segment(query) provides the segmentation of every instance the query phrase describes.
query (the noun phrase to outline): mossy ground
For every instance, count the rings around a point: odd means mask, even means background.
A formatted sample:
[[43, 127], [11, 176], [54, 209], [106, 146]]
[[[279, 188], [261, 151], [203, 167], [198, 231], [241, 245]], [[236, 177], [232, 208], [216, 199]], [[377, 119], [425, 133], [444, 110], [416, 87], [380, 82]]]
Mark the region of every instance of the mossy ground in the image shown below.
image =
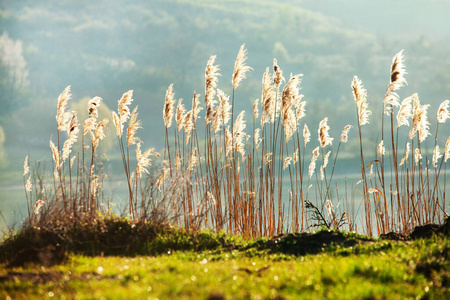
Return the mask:
[[68, 251], [62, 260], [46, 266], [39, 260], [14, 266], [4, 259], [0, 267], [0, 294], [2, 298], [21, 299], [206, 299], [397, 299], [415, 298], [448, 299], [450, 295], [450, 237], [440, 233], [424, 239], [401, 241], [375, 240], [355, 234], [323, 230], [313, 234], [289, 234], [277, 237], [246, 241], [239, 238], [205, 232], [192, 234], [167, 228], [160, 232], [156, 230], [154, 237], [146, 242], [147, 253], [109, 253], [95, 256], [83, 251]]

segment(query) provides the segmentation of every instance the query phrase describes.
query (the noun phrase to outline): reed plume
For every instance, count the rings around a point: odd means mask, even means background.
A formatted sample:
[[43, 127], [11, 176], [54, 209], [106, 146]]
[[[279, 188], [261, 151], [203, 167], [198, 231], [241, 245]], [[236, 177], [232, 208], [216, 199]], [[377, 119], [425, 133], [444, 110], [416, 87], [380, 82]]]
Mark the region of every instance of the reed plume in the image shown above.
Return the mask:
[[284, 159], [283, 170], [283, 171], [289, 166], [292, 160], [292, 157], [287, 157]]
[[77, 117], [75, 112], [72, 112], [72, 116], [70, 121], [69, 124], [68, 130], [69, 134], [68, 138], [65, 142], [63, 147], [62, 158], [62, 164], [68, 158], [72, 150], [72, 146], [77, 140], [77, 136], [79, 132], [79, 126]]
[[309, 173], [308, 173], [310, 178], [311, 178], [314, 172], [316, 165], [316, 161], [319, 155], [319, 146], [312, 151], [313, 155], [312, 154], [311, 162], [309, 166]]
[[443, 156], [440, 153], [440, 149], [438, 145], [436, 145], [434, 149], [433, 154], [432, 163], [435, 169], [437, 168], [437, 164], [438, 160]]
[[253, 117], [255, 121], [259, 116], [259, 114], [258, 103], [259, 99], [256, 99], [253, 104]]
[[[127, 138], [126, 136], [127, 142], [127, 146], [133, 145], [141, 141], [140, 140], [136, 135], [138, 129], [142, 128], [141, 123], [138, 119], [137, 121], [138, 113], [137, 111], [138, 107], [137, 105], [132, 112], [130, 118], [127, 130]], [[99, 128], [97, 125], [97, 132]], [[101, 122], [108, 120], [106, 119]]]
[[55, 163], [55, 169], [59, 169], [60, 165], [60, 155], [58, 150], [56, 146], [55, 145], [51, 139], [50, 142], [50, 147], [52, 151], [52, 156]]
[[194, 148], [191, 152], [191, 154], [188, 163], [188, 170], [191, 171], [194, 169], [198, 162], [198, 158], [195, 153], [197, 149], [198, 148]]
[[410, 152], [410, 145], [409, 141], [406, 145], [406, 148], [405, 155], [402, 159], [399, 165], [400, 166], [401, 166], [405, 163], [407, 163]]
[[38, 215], [41, 208], [44, 204], [45, 202], [42, 200], [40, 199], [36, 201], [34, 208], [34, 215], [38, 216], [36, 215]]
[[262, 88], [261, 103], [262, 109], [261, 126], [268, 122], [274, 122], [275, 118], [275, 111], [276, 107], [275, 103], [276, 101], [275, 96], [275, 92], [269, 72], [269, 68], [267, 67], [262, 79]]
[[341, 144], [342, 143], [346, 143], [348, 140], [348, 134], [350, 130], [353, 126], [351, 125], [346, 125], [342, 131], [340, 139]]
[[369, 123], [369, 116], [371, 115], [371, 111], [367, 110], [368, 105], [366, 101], [366, 97], [367, 95], [366, 91], [363, 87], [361, 80], [358, 79], [355, 75], [352, 82], [352, 87], [355, 103], [356, 101], [359, 125], [361, 126]]
[[26, 192], [29, 192], [27, 193], [31, 192], [32, 188], [31, 177], [30, 175], [27, 180], [26, 186], [25, 188]]
[[132, 102], [133, 100], [132, 98], [133, 90], [129, 90], [129, 91], [123, 94], [121, 98], [118, 102], [118, 115], [114, 112], [112, 113], [113, 117], [113, 121], [116, 128], [116, 131], [119, 138], [122, 138], [124, 126], [130, 116], [130, 111], [129, 106]]
[[169, 173], [170, 169], [168, 168], [164, 168], [162, 169], [162, 173], [161, 175], [157, 181], [157, 187], [161, 192], [161, 187], [167, 177], [167, 176]]
[[296, 106], [295, 114], [297, 123], [298, 123], [298, 121], [306, 115], [305, 110], [306, 105], [306, 101], [300, 101]]
[[285, 78], [283, 77], [283, 73], [277, 63], [277, 61], [274, 57], [273, 62], [273, 72], [274, 70], [273, 78], [273, 82], [277, 91], [278, 91], [281, 84], [281, 83], [285, 81]]
[[197, 94], [194, 90], [194, 96], [193, 96], [191, 113], [192, 115], [192, 126], [194, 126], [197, 119], [199, 118], [198, 115], [203, 108], [201, 107], [200, 106], [200, 102], [199, 100], [200, 94]]
[[[384, 113], [388, 115], [393, 106], [399, 106], [398, 98], [399, 98], [395, 91], [399, 89], [405, 84], [407, 84], [406, 80], [404, 76], [406, 73], [404, 63], [403, 50], [402, 50], [396, 54], [393, 59], [390, 72], [391, 76], [390, 77], [390, 83], [387, 88], [384, 99]], [[392, 106], [388, 106], [389, 103]]]
[[88, 103], [88, 111], [89, 117], [93, 117], [98, 118], [98, 108], [102, 100], [102, 98], [98, 97], [93, 97]]
[[30, 171], [28, 161], [28, 155], [27, 155], [24, 161], [24, 169], [23, 176], [27, 175]]
[[417, 166], [418, 162], [422, 159], [421, 150], [418, 148], [415, 149], [414, 157], [415, 161], [415, 165]]
[[299, 156], [299, 149], [297, 148], [294, 152], [292, 156], [292, 161], [294, 165], [297, 163]]
[[305, 122], [303, 132], [304, 143], [305, 148], [307, 144], [310, 140], [311, 134]]
[[404, 99], [401, 104], [397, 115], [397, 128], [403, 125], [409, 126], [409, 122], [408, 119], [413, 117], [412, 111], [413, 107], [412, 104], [416, 101], [415, 98], [416, 100], [418, 96], [416, 93]]
[[222, 125], [225, 126], [230, 120], [230, 114], [231, 106], [229, 103], [229, 96], [225, 94], [222, 90], [218, 89], [217, 88], [217, 92], [219, 100], [219, 106], [220, 118], [222, 122]]
[[385, 155], [385, 151], [384, 140], [381, 140], [377, 147], [377, 153], [378, 155], [383, 156]]
[[413, 119], [412, 123], [412, 127], [409, 133], [409, 138], [412, 138], [411, 139], [415, 136], [416, 132], [418, 133], [418, 137], [420, 142], [423, 142], [428, 135], [430, 135], [429, 131], [429, 127], [430, 123], [428, 122], [427, 115], [427, 109], [428, 109], [430, 105], [421, 105], [419, 101], [417, 101], [417, 102], [414, 106]]
[[245, 111], [241, 111], [236, 120], [233, 127], [234, 147], [241, 155], [243, 159], [245, 156], [244, 139], [246, 135], [243, 130], [247, 127], [246, 126], [244, 118], [245, 114]]
[[213, 112], [213, 107], [215, 102], [214, 98], [216, 93], [216, 89], [218, 81], [218, 76], [220, 76], [220, 69], [218, 65], [214, 65], [216, 57], [215, 55], [210, 57], [205, 70], [205, 98], [206, 112], [207, 110], [206, 117], [206, 123], [208, 124], [212, 122], [213, 120], [212, 116]]
[[172, 122], [174, 114], [174, 110], [175, 96], [173, 90], [173, 83], [172, 85], [171, 83], [166, 92], [165, 98], [165, 102], [163, 112], [163, 117], [166, 129], [167, 128], [169, 128], [172, 124]]
[[297, 74], [299, 75], [292, 76], [288, 83], [284, 87], [282, 93], [282, 99], [281, 97], [282, 102], [281, 111], [282, 121], [285, 133], [285, 139], [287, 143], [290, 140], [296, 128], [296, 122], [297, 120], [295, 115], [291, 108], [293, 104], [298, 102], [301, 98], [303, 96], [299, 94], [299, 90], [300, 90], [299, 86], [301, 82], [300, 78], [303, 74]]
[[93, 147], [93, 148], [94, 153], [97, 147], [98, 147], [99, 141], [104, 139], [105, 138], [104, 129], [109, 122], [109, 120], [105, 118], [97, 124], [95, 132], [95, 136], [91, 131], [91, 135]]
[[255, 129], [254, 134], [254, 141], [256, 149], [259, 148], [260, 145], [262, 141], [262, 138], [260, 136], [260, 130], [261, 132], [260, 128], [256, 128], [258, 129]]
[[57, 112], [56, 116], [58, 131], [67, 131], [68, 129], [68, 124], [70, 117], [70, 113], [66, 111], [68, 102], [71, 98], [70, 90], [71, 86], [67, 86], [65, 90], [59, 95], [57, 105]]
[[333, 140], [333, 138], [330, 138], [329, 134], [328, 132], [330, 128], [327, 124], [328, 119], [326, 116], [319, 124], [318, 135], [318, 139], [320, 143], [321, 148], [323, 148], [328, 145], [331, 145]]
[[187, 145], [190, 139], [194, 125], [193, 111], [191, 110], [185, 114], [184, 122], [184, 126], [186, 135], [186, 145]]
[[449, 136], [446, 142], [444, 149], [444, 160], [446, 163], [449, 157], [450, 159], [450, 136]]
[[450, 114], [448, 110], [450, 100], [444, 100], [440, 105], [437, 112], [437, 119], [439, 123], [445, 123], [445, 122], [450, 116]]
[[266, 166], [267, 164], [267, 163], [271, 162], [271, 158], [269, 157], [271, 157], [273, 153], [271, 152], [266, 154], [265, 153], [264, 160]]
[[186, 112], [186, 110], [184, 104], [182, 104], [183, 99], [179, 99], [176, 111], [176, 115], [175, 117], [177, 125], [177, 127], [178, 133], [183, 128], [185, 123], [183, 122], [186, 120], [184, 120]]
[[95, 130], [96, 126], [96, 121], [97, 121], [96, 117], [92, 116], [93, 117], [88, 117], [85, 121], [83, 127], [83, 136], [87, 134], [89, 132], [93, 130]]
[[232, 80], [233, 90], [236, 90], [242, 80], [246, 78], [245, 73], [253, 69], [245, 64], [245, 63], [247, 59], [247, 50], [243, 47], [246, 47], [244, 43], [240, 48], [235, 62], [233, 74], [232, 76]]
[[139, 181], [140, 181], [143, 173], [149, 174], [148, 167], [151, 166], [151, 161], [149, 157], [154, 153], [154, 148], [151, 148], [147, 150], [143, 153], [141, 151], [141, 142], [138, 142], [136, 148], [136, 173]]

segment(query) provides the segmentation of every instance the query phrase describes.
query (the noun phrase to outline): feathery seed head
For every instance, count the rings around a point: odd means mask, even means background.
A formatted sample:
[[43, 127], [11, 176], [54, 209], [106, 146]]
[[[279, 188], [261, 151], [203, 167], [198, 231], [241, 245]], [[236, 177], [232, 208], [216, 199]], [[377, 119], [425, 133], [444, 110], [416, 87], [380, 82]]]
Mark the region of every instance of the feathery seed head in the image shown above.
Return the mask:
[[201, 107], [200, 106], [200, 102], [199, 100], [200, 94], [197, 94], [194, 90], [194, 93], [192, 101], [192, 113], [191, 111], [192, 117], [192, 125], [194, 126], [197, 119], [199, 118], [198, 115], [203, 108]]
[[437, 115], [437, 119], [439, 123], [445, 123], [446, 119], [450, 118], [450, 114], [448, 110], [450, 100], [444, 100], [440, 105], [438, 109]]
[[387, 88], [384, 99], [384, 113], [389, 115], [393, 109], [394, 106], [399, 106], [399, 96], [394, 92], [407, 83], [404, 77], [406, 73], [404, 63], [403, 50], [402, 50], [396, 54], [393, 59], [390, 71], [390, 83]]
[[[106, 118], [104, 119], [98, 123], [95, 131], [95, 135], [93, 139], [93, 149], [94, 153], [97, 147], [98, 147], [99, 141], [104, 139], [105, 138], [104, 129], [110, 120], [106, 119]], [[140, 140], [138, 138], [134, 138], [134, 133], [132, 133], [133, 136], [127, 137], [128, 142], [129, 142], [135, 139], [138, 140]], [[130, 146], [133, 143], [129, 143]], [[131, 122], [130, 125], [131, 127]]]
[[23, 176], [24, 176], [29, 173], [30, 169], [29, 171], [28, 156], [29, 155], [27, 155], [24, 161], [24, 169]]
[[169, 168], [163, 168], [162, 171], [162, 173], [157, 182], [157, 187], [161, 192], [161, 187], [165, 180], [170, 170]]
[[270, 162], [271, 162], [271, 158], [269, 157], [271, 157], [273, 153], [271, 152], [264, 155], [266, 156], [264, 158], [265, 166]]
[[298, 121], [306, 115], [305, 113], [306, 101], [300, 101], [296, 107], [295, 116], [296, 114], [296, 120], [298, 124]]
[[314, 172], [316, 165], [316, 161], [319, 155], [319, 146], [315, 148], [312, 153], [313, 153], [310, 165], [309, 166], [309, 177], [311, 178]]
[[79, 132], [79, 130], [78, 126], [79, 126], [77, 117], [75, 112], [73, 110], [72, 115], [68, 129], [69, 134], [68, 138], [65, 142], [63, 148], [62, 156], [62, 160], [61, 165], [68, 158], [71, 152], [72, 145], [77, 141], [77, 136]]
[[413, 139], [412, 138], [415, 136], [416, 131], [417, 131], [420, 143], [424, 141], [426, 137], [430, 135], [429, 131], [429, 127], [430, 123], [428, 122], [427, 115], [427, 109], [428, 109], [430, 105], [420, 105], [420, 103], [414, 105], [413, 119], [412, 123], [412, 127], [409, 133], [409, 138]]
[[140, 148], [141, 143], [139, 142], [136, 147], [136, 158], [137, 162], [136, 173], [140, 182], [142, 174], [145, 173], [149, 174], [149, 172], [147, 168], [152, 165], [151, 164], [150, 155], [154, 154], [154, 148], [147, 149], [142, 155], [141, 150], [141, 146]]
[[57, 111], [56, 117], [58, 129], [58, 131], [64, 131], [68, 130], [68, 123], [70, 119], [70, 113], [66, 111], [68, 102], [71, 98], [70, 90], [71, 86], [70, 85], [66, 87], [66, 88], [59, 96], [58, 98]]
[[372, 112], [367, 109], [368, 105], [366, 101], [367, 93], [365, 89], [363, 87], [361, 80], [358, 79], [355, 75], [352, 82], [352, 88], [355, 102], [356, 102], [358, 117], [358, 121], [360, 126], [364, 125], [369, 123], [369, 117], [371, 113]]
[[39, 213], [40, 209], [44, 204], [45, 202], [42, 200], [40, 199], [36, 201], [34, 208], [34, 214], [37, 216]]
[[262, 88], [261, 103], [262, 109], [261, 126], [268, 122], [274, 122], [275, 118], [276, 108], [276, 103], [274, 86], [272, 85], [272, 81], [269, 73], [269, 69], [267, 67], [262, 79]]
[[227, 127], [225, 133], [225, 150], [226, 156], [230, 156], [229, 155], [232, 151], [232, 136], [229, 125]]
[[415, 165], [417, 166], [418, 163], [422, 158], [421, 152], [419, 148], [416, 148], [415, 151], [414, 155]]
[[402, 159], [399, 165], [400, 166], [401, 166], [405, 163], [407, 163], [410, 152], [410, 145], [409, 141], [406, 145], [406, 148], [405, 155]]
[[437, 168], [437, 164], [438, 160], [443, 156], [440, 153], [440, 149], [438, 145], [436, 145], [433, 152], [433, 157], [432, 162], [435, 169]]
[[98, 116], [98, 108], [101, 102], [102, 98], [98, 97], [93, 97], [88, 103], [88, 109], [89, 117], [93, 117], [97, 118]]
[[229, 96], [226, 95], [222, 90], [218, 89], [217, 88], [217, 92], [219, 99], [219, 105], [220, 119], [222, 122], [223, 126], [227, 125], [230, 119], [230, 114], [231, 106], [229, 103]]
[[[133, 145], [140, 141], [140, 139], [139, 138], [135, 136], [138, 129], [142, 128], [141, 123], [137, 118], [138, 114], [137, 112], [138, 106], [136, 106], [133, 111], [130, 118], [129, 124], [127, 130], [127, 146]], [[97, 131], [98, 129], [100, 127], [97, 127]]]
[[307, 125], [305, 123], [304, 126], [303, 133], [304, 141], [305, 148], [307, 144], [310, 140], [310, 137], [311, 135]]
[[242, 157], [245, 157], [244, 139], [246, 135], [244, 132], [244, 130], [246, 126], [244, 118], [245, 114], [245, 111], [241, 111], [241, 112], [238, 116], [233, 126], [234, 145], [233, 143], [233, 145], [238, 152], [240, 152]]
[[292, 158], [293, 156], [293, 164], [295, 165], [297, 163], [299, 156], [299, 149], [297, 148], [294, 152]]
[[205, 104], [208, 110], [209, 107], [213, 105], [213, 100], [216, 93], [216, 89], [218, 81], [218, 76], [220, 76], [220, 72], [219, 74], [220, 69], [218, 65], [214, 65], [214, 64], [216, 57], [215, 55], [212, 55], [208, 61], [205, 71], [205, 82], [206, 80], [205, 89]]
[[384, 156], [385, 154], [385, 149], [384, 142], [385, 141], [381, 140], [377, 147], [377, 154], [381, 156]]
[[350, 125], [346, 125], [342, 131], [340, 139], [340, 142], [345, 143], [348, 141], [348, 134], [349, 130], [354, 126]]
[[177, 127], [178, 133], [184, 126], [184, 119], [186, 111], [184, 104], [182, 104], [183, 99], [179, 99], [176, 111], [176, 117]]
[[328, 132], [330, 128], [327, 124], [328, 119], [326, 116], [319, 124], [318, 135], [318, 139], [320, 143], [321, 148], [326, 147], [324, 146], [330, 145], [332, 144], [333, 138], [330, 138]]
[[253, 117], [255, 121], [259, 116], [258, 103], [259, 99], [256, 99], [253, 104]]
[[124, 124], [128, 119], [130, 115], [130, 111], [129, 106], [132, 102], [133, 101], [132, 97], [133, 93], [133, 90], [130, 90], [123, 94], [121, 98], [118, 102], [118, 112], [122, 126], [122, 130]]
[[[88, 117], [85, 121], [83, 127], [83, 135], [85, 135], [89, 132], [95, 129], [96, 125], [96, 117]], [[113, 113], [114, 115], [114, 112]]]
[[245, 63], [247, 59], [247, 50], [243, 47], [246, 47], [244, 43], [240, 48], [235, 63], [232, 79], [233, 90], [236, 90], [242, 80], [246, 78], [244, 74], [248, 71], [253, 69], [252, 68], [246, 65], [245, 64]]
[[168, 88], [166, 92], [165, 101], [163, 112], [163, 117], [166, 128], [168, 128], [172, 125], [172, 121], [174, 113], [175, 93], [174, 95], [173, 88], [173, 84], [171, 84]]
[[292, 159], [292, 157], [286, 157], [284, 161], [283, 168], [284, 171], [290, 164]]
[[258, 129], [255, 129], [254, 134], [254, 141], [256, 149], [258, 149], [262, 141], [262, 138], [260, 136], [260, 128], [256, 128]]
[[405, 84], [407, 84], [406, 80], [404, 77], [405, 74], [407, 74], [405, 70], [404, 61], [403, 50], [402, 50], [396, 54], [392, 60], [391, 71], [390, 85], [392, 85], [391, 89], [393, 91], [397, 90]]
[[445, 157], [444, 155], [444, 160], [446, 163], [449, 157], [450, 159], [450, 135], [447, 140], [445, 146], [444, 151]]
[[324, 170], [327, 166], [329, 161], [329, 157], [331, 153], [331, 151], [328, 151], [326, 155], [324, 157], [323, 166]]
[[409, 122], [408, 119], [413, 117], [412, 110], [413, 108], [412, 103], [414, 103], [416, 98], [417, 98], [417, 94], [416, 93], [404, 99], [401, 104], [400, 108], [397, 115], [397, 127], [399, 127], [403, 125], [405, 125], [409, 126]]
[[192, 109], [185, 114], [184, 122], [184, 126], [186, 135], [186, 145], [187, 145], [190, 139], [191, 134], [194, 127], [194, 120], [192, 112]]
[[273, 82], [275, 86], [277, 91], [278, 91], [281, 84], [281, 83], [285, 81], [285, 78], [283, 77], [283, 73], [277, 63], [277, 61], [274, 57], [273, 62], [273, 72], [274, 70], [273, 78]]
[[188, 163], [188, 167], [189, 171], [192, 171], [194, 169], [198, 162], [198, 158], [195, 153], [196, 152], [196, 148], [194, 148], [191, 152], [190, 158]]
[[50, 147], [52, 151], [52, 153], [53, 159], [55, 163], [55, 172], [60, 166], [60, 155], [58, 150], [54, 143], [50, 139]]
[[32, 188], [31, 177], [31, 175], [30, 175], [27, 180], [26, 186], [25, 188], [27, 193], [31, 192]]

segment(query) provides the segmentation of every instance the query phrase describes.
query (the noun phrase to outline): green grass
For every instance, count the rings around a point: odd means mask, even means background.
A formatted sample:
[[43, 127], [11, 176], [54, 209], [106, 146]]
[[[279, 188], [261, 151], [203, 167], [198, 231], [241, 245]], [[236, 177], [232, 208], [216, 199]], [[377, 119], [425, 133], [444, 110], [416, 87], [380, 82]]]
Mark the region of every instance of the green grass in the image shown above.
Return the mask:
[[[0, 266], [0, 274], [4, 275], [0, 282], [0, 294], [2, 298], [22, 299], [157, 299], [276, 299], [316, 299], [320, 298], [341, 299], [390, 299], [421, 298], [442, 299], [450, 297], [450, 238], [442, 235], [406, 242], [381, 241], [365, 238], [352, 234], [342, 234], [344, 240], [322, 245], [321, 249], [314, 254], [299, 255], [285, 250], [301, 247], [293, 241], [299, 241], [299, 236], [289, 235], [276, 239], [263, 239], [247, 242], [235, 238], [233, 247], [224, 247], [218, 244], [203, 251], [194, 251], [190, 245], [185, 250], [171, 251], [171, 238], [153, 243], [152, 247], [158, 246], [160, 254], [153, 256], [143, 256], [125, 257], [121, 256], [97, 257], [70, 254], [64, 263], [46, 267], [39, 264], [30, 264], [20, 267], [8, 267], [4, 264]], [[341, 234], [336, 232], [323, 231], [314, 235], [319, 242], [318, 234]], [[205, 232], [204, 236], [216, 236]], [[204, 238], [210, 243], [212, 238]]]

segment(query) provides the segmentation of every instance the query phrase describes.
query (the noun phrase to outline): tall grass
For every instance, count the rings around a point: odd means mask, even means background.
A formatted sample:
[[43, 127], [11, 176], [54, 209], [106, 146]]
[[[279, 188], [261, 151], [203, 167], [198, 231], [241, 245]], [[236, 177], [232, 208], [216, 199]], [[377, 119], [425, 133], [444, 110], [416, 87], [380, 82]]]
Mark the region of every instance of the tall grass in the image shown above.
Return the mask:
[[[200, 94], [194, 92], [190, 104], [176, 99], [173, 83], [167, 88], [163, 110], [163, 118], [165, 126], [165, 140], [160, 171], [148, 172], [152, 159], [160, 155], [152, 148], [143, 152], [137, 130], [141, 128], [137, 108], [131, 109], [133, 91], [125, 92], [118, 102], [118, 111], [112, 114], [128, 189], [128, 214], [134, 222], [158, 217], [189, 230], [208, 228], [248, 237], [271, 236], [287, 232], [302, 232], [321, 225], [378, 235], [391, 231], [410, 232], [414, 226], [441, 222], [445, 214], [446, 171], [447, 161], [450, 156], [450, 137], [444, 147], [444, 157], [440, 154], [438, 129], [449, 117], [449, 100], [444, 101], [438, 110], [433, 155], [429, 157], [423, 141], [430, 135], [427, 114], [428, 105], [422, 105], [416, 93], [401, 101], [397, 91], [406, 83], [403, 51], [395, 55], [381, 113], [381, 138], [373, 154], [364, 151], [364, 125], [369, 126], [371, 113], [362, 81], [355, 76], [351, 84], [356, 107], [356, 127], [358, 131], [362, 189], [358, 197], [341, 194], [332, 188], [336, 164], [342, 144], [347, 143], [352, 124], [345, 125], [339, 138], [330, 137], [328, 120], [325, 116], [316, 127], [303, 122], [306, 112], [306, 102], [300, 92], [302, 74], [292, 75], [286, 80], [277, 60], [273, 60], [272, 73], [268, 67], [261, 78], [261, 98], [254, 101], [251, 113], [235, 110], [235, 101], [242, 101], [238, 88], [251, 68], [246, 65], [247, 51], [242, 44], [237, 56], [231, 80], [231, 95], [227, 95], [219, 86], [220, 67], [216, 63], [216, 56], [211, 56], [205, 67], [205, 93], [202, 106]], [[70, 95], [70, 86], [58, 97], [57, 114], [57, 145], [52, 142], [54, 203], [32, 194], [27, 156], [24, 166], [24, 179], [30, 223], [37, 222], [39, 212], [45, 200], [44, 210], [52, 206], [64, 216], [76, 219], [81, 214], [94, 214], [100, 210], [102, 177], [96, 150], [104, 135], [103, 130], [109, 120], [97, 121], [97, 109], [102, 99], [96, 96], [88, 103], [89, 118], [85, 120], [82, 135], [81, 157], [71, 156], [73, 146], [77, 139], [79, 125], [75, 113], [66, 111]], [[360, 200], [364, 203], [363, 223], [359, 228], [355, 213], [355, 201]], [[310, 128], [317, 128], [317, 139], [312, 141]], [[84, 137], [89, 134], [90, 142]]]

